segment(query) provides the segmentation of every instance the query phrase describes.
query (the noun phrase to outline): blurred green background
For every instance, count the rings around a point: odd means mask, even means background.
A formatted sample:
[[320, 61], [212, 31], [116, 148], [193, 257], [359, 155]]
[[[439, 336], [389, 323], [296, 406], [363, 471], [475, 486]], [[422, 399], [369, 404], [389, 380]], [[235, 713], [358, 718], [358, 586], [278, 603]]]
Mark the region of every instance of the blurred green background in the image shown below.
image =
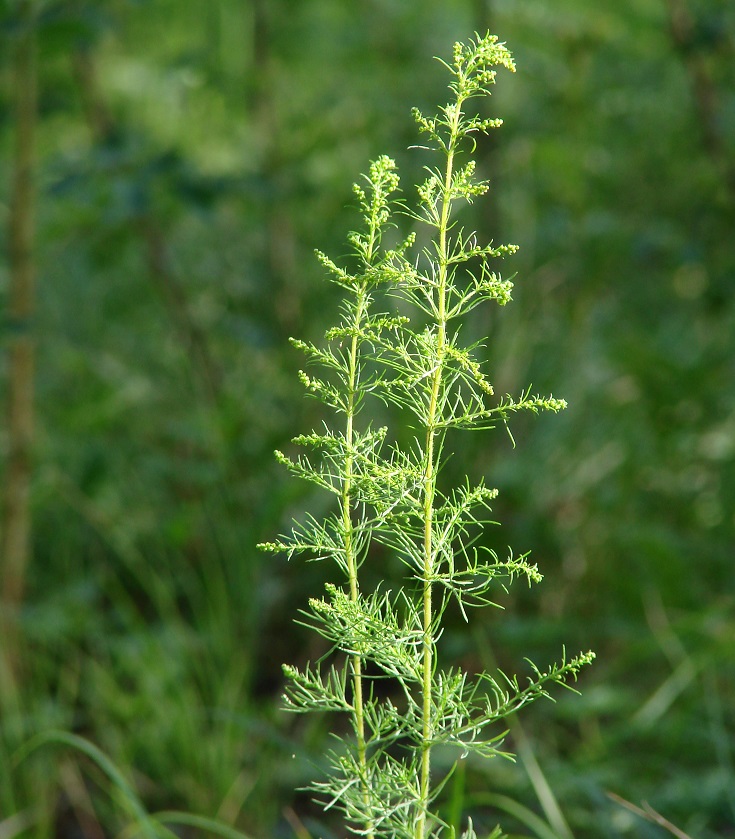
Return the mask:
[[[318, 772], [331, 720], [291, 718], [279, 712], [280, 661], [300, 662], [326, 652], [293, 618], [331, 571], [318, 565], [288, 564], [255, 551], [305, 509], [320, 512], [328, 500], [293, 482], [274, 462], [271, 451], [322, 420], [295, 377], [302, 360], [286, 341], [290, 335], [316, 340], [333, 321], [339, 301], [312, 254], [316, 246], [338, 260], [357, 221], [350, 186], [371, 160], [385, 152], [399, 160], [407, 198], [425, 163], [409, 112], [414, 104], [429, 113], [445, 100], [446, 74], [432, 56], [450, 54], [452, 42], [490, 29], [512, 48], [519, 72], [501, 72], [488, 111], [506, 123], [477, 149], [480, 169], [494, 186], [465, 219], [484, 238], [521, 245], [503, 270], [517, 274], [512, 306], [478, 311], [467, 334], [487, 337], [489, 370], [499, 393], [527, 386], [568, 399], [568, 411], [514, 424], [515, 450], [503, 430], [458, 440], [451, 474], [482, 474], [501, 491], [491, 541], [499, 550], [532, 551], [546, 579], [532, 591], [517, 587], [467, 629], [459, 621], [446, 630], [446, 655], [476, 671], [494, 662], [523, 676], [525, 655], [543, 665], [567, 650], [594, 648], [599, 659], [581, 678], [582, 692], [528, 708], [508, 740], [520, 761], [468, 764], [454, 789], [481, 831], [500, 821], [515, 834], [539, 836], [482, 796], [496, 792], [544, 816], [538, 778], [546, 780], [576, 839], [669, 836], [607, 795], [650, 805], [696, 839], [735, 837], [735, 6], [728, 0], [405, 0], [39, 0], [30, 30], [23, 0], [6, 0], [0, 15], [0, 224], [9, 230], [19, 117], [12, 102], [25, 84], [15, 56], [30, 37], [38, 49], [36, 184], [35, 419], [31, 487], [32, 537], [21, 602], [2, 602], [14, 676], [0, 681], [0, 837], [99, 839], [122, 831], [127, 817], [98, 766], [73, 750], [49, 745], [20, 761], [17, 751], [33, 734], [56, 727], [96, 743], [129, 778], [149, 810], [178, 809], [214, 817], [255, 837], [334, 836], [340, 828], [294, 789]], [[0, 250], [0, 441], [3, 490], [8, 490], [10, 355], [19, 333], [11, 311], [10, 233]]]

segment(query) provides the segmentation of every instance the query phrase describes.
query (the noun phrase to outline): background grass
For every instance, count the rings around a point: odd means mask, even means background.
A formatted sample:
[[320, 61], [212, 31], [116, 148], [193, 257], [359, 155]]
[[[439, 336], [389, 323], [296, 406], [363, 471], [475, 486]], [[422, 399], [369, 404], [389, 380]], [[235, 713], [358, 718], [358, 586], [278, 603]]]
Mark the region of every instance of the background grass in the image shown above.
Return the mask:
[[[483, 475], [501, 490], [489, 546], [531, 551], [547, 579], [537, 589], [500, 597], [505, 611], [490, 610], [476, 635], [468, 635], [459, 619], [447, 630], [445, 654], [479, 670], [488, 659], [516, 671], [524, 658], [554, 660], [561, 649], [595, 648], [598, 662], [583, 675], [582, 694], [532, 708], [510, 734], [519, 762], [468, 763], [455, 798], [487, 833], [501, 819], [508, 832], [535, 835], [528, 812], [554, 826], [538, 784], [543, 777], [575, 837], [660, 837], [667, 833], [609, 798], [607, 792], [650, 806], [699, 839], [735, 836], [734, 718], [735, 262], [732, 233], [735, 216], [735, 10], [724, 0], [625, 0], [602, 7], [577, 0], [381, 2], [214, 0], [204, 5], [161, 0], [49, 0], [39, 3], [38, 289], [32, 555], [22, 613], [22, 679], [18, 696], [4, 696], [0, 725], [0, 836], [113, 836], [129, 823], [99, 765], [74, 749], [40, 748], [20, 762], [12, 756], [35, 734], [55, 728], [82, 736], [110, 758], [148, 811], [180, 809], [262, 836], [330, 835], [322, 813], [294, 790], [318, 769], [331, 722], [287, 718], [278, 711], [281, 661], [301, 661], [321, 653], [291, 618], [322, 585], [321, 567], [288, 565], [254, 550], [304, 508], [317, 512], [328, 500], [295, 485], [274, 465], [271, 450], [321, 421], [316, 404], [303, 399], [288, 335], [318, 339], [338, 305], [311, 250], [341, 256], [347, 230], [357, 222], [349, 186], [381, 152], [398, 158], [406, 190], [421, 175], [409, 107], [432, 108], [444, 99], [442, 70], [430, 60], [476, 30], [497, 32], [516, 55], [518, 74], [500, 76], [490, 110], [506, 123], [478, 152], [493, 189], [465, 222], [498, 241], [518, 242], [514, 304], [470, 323], [473, 336], [483, 338], [497, 392], [514, 391], [528, 382], [571, 403], [565, 414], [514, 424], [515, 450], [502, 432], [474, 436], [456, 452], [447, 473]], [[0, 220], [7, 222], [14, 127], [10, 57], [19, 34], [16, 3], [0, 11]], [[395, 580], [401, 570], [377, 554], [374, 574]], [[0, 261], [0, 307], [8, 300], [5, 253]], [[10, 328], [4, 330], [0, 370], [7, 375]], [[192, 823], [180, 835], [208, 835]]]

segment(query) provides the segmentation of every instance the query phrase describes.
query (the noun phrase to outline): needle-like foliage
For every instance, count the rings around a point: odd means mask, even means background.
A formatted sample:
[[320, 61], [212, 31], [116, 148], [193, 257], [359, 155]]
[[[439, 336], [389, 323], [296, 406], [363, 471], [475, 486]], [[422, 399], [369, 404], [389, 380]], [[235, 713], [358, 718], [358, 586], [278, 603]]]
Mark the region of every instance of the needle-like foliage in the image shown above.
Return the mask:
[[[588, 652], [541, 670], [531, 663], [532, 676], [524, 683], [501, 672], [472, 677], [458, 668], [443, 671], [438, 664], [443, 614], [453, 601], [467, 620], [469, 608], [492, 604], [493, 590], [520, 576], [534, 583], [542, 578], [525, 554], [502, 559], [477, 541], [497, 492], [482, 481], [445, 489], [440, 484], [446, 434], [461, 429], [484, 430], [506, 423], [514, 412], [564, 409], [564, 400], [525, 393], [497, 398], [477, 355], [478, 346], [462, 343], [461, 324], [466, 315], [481, 303], [507, 304], [513, 285], [490, 266], [517, 249], [513, 245], [482, 244], [456, 222], [457, 209], [488, 191], [488, 184], [475, 176], [475, 137], [502, 124], [499, 119], [483, 119], [465, 111], [470, 100], [489, 95], [498, 65], [515, 71], [511, 53], [492, 35], [455, 44], [449, 69], [452, 99], [430, 119], [415, 109], [413, 117], [438, 163], [428, 167], [413, 208], [396, 202], [399, 180], [393, 160], [380, 156], [355, 190], [365, 226], [349, 235], [357, 268], [350, 272], [319, 252], [318, 257], [344, 295], [338, 324], [327, 331], [323, 346], [293, 340], [309, 361], [309, 372], [299, 373], [306, 390], [330, 408], [333, 418], [323, 429], [294, 438], [305, 453], [295, 459], [276, 453], [291, 472], [336, 496], [335, 510], [321, 521], [307, 516], [280, 540], [260, 546], [265, 550], [335, 562], [341, 578], [327, 587], [323, 599], [311, 599], [302, 619], [333, 645], [334, 662], [300, 669], [285, 665], [287, 709], [298, 712], [329, 711], [348, 715], [353, 733], [328, 755], [330, 774], [312, 785], [327, 806], [341, 809], [352, 832], [363, 836], [420, 839], [454, 833], [438, 814], [435, 803], [447, 778], [432, 771], [432, 754], [437, 747], [454, 747], [458, 758], [472, 751], [487, 758], [504, 754], [502, 720], [558, 683], [565, 686], [594, 655]], [[397, 591], [362, 589], [360, 569], [370, 559], [373, 541], [395, 554], [407, 568], [406, 584]], [[363, 422], [365, 406], [375, 399], [390, 407], [397, 424], [409, 425], [416, 434], [410, 447], [401, 449], [389, 429]], [[412, 219], [423, 245], [418, 252], [414, 233], [392, 248], [385, 245], [396, 212]], [[374, 691], [375, 679], [390, 679], [391, 691]], [[463, 836], [475, 837], [470, 821]]]

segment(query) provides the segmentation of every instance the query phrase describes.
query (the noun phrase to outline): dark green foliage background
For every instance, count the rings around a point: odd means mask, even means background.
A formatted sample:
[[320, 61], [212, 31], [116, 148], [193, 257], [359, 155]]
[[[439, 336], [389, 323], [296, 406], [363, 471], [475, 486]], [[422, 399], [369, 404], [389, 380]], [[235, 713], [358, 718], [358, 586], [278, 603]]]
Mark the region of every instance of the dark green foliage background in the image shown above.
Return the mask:
[[[381, 152], [398, 158], [407, 198], [423, 164], [409, 110], [444, 103], [446, 76], [431, 56], [448, 55], [453, 41], [490, 28], [508, 43], [519, 73], [501, 74], [489, 110], [506, 124], [477, 150], [481, 169], [494, 188], [466, 220], [485, 237], [522, 246], [504, 270], [517, 273], [513, 304], [502, 311], [479, 310], [468, 330], [487, 339], [489, 370], [499, 393], [529, 385], [570, 402], [562, 416], [518, 420], [515, 450], [502, 430], [463, 439], [446, 477], [483, 473], [501, 490], [491, 544], [532, 552], [546, 578], [539, 588], [499, 596], [506, 612], [488, 611], [471, 634], [458, 622], [447, 630], [446, 651], [478, 671], [492, 660], [521, 673], [525, 654], [542, 664], [567, 649], [595, 648], [599, 659], [581, 680], [583, 693], [530, 709], [520, 722], [577, 838], [665, 836], [609, 799], [606, 792], [651, 805], [699, 839], [735, 836], [735, 8], [726, 0], [627, 0], [603, 5], [574, 0], [425, 0], [421, 2], [244, 0], [48, 0], [40, 4], [41, 89], [38, 162], [38, 420], [33, 501], [34, 551], [23, 618], [26, 668], [22, 712], [0, 719], [0, 822], [35, 805], [40, 822], [21, 836], [111, 836], [124, 822], [96, 768], [61, 748], [14, 765], [10, 756], [28, 735], [50, 726], [69, 728], [97, 743], [130, 776], [150, 809], [178, 808], [217, 817], [256, 836], [292, 836], [299, 819], [318, 837], [320, 814], [292, 790], [311, 776], [325, 747], [329, 721], [285, 718], [278, 710], [281, 664], [323, 653], [291, 619], [330, 571], [318, 566], [286, 565], [254, 550], [304, 508], [316, 510], [329, 501], [296, 485], [273, 462], [272, 450], [321, 420], [294, 375], [302, 361], [286, 340], [291, 335], [317, 340], [333, 319], [339, 301], [311, 252], [316, 246], [337, 260], [357, 219], [349, 186]], [[465, 806], [489, 830], [501, 816], [478, 803], [481, 790], [497, 790], [540, 812], [523, 762], [468, 766]], [[17, 30], [12, 1], [0, 12], [0, 221], [6, 225], [13, 127], [8, 55]], [[671, 20], [684, 7], [693, 21], [683, 41]], [[7, 252], [0, 253], [0, 310], [7, 296]]]

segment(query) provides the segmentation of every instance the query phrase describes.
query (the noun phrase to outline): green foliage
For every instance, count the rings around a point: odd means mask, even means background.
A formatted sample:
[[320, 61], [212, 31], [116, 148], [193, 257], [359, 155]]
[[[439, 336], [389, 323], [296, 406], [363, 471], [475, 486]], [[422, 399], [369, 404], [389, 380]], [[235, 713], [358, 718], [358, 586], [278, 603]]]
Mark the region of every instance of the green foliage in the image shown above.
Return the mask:
[[[99, 769], [104, 782], [109, 785], [111, 796], [118, 808], [123, 811], [127, 823], [124, 832], [147, 839], [174, 838], [177, 834], [167, 828], [166, 824], [180, 824], [202, 829], [215, 836], [221, 836], [227, 839], [249, 839], [246, 835], [214, 820], [205, 817], [175, 812], [148, 813], [135, 790], [117, 766], [91, 742], [69, 732], [50, 729], [30, 737], [13, 757], [14, 763], [19, 764], [28, 760], [33, 753], [50, 746], [62, 746], [75, 750], [85, 756], [95, 768]], [[8, 832], [15, 826], [9, 824]]]
[[[439, 815], [435, 804], [456, 764], [437, 778], [431, 758], [440, 747], [451, 746], [459, 755], [506, 756], [498, 724], [519, 708], [576, 674], [594, 655], [588, 652], [534, 672], [522, 688], [517, 677], [484, 672], [474, 681], [458, 666], [443, 670], [438, 665], [445, 612], [454, 602], [466, 620], [468, 609], [492, 603], [493, 593], [519, 576], [540, 581], [538, 569], [523, 556], [504, 559], [477, 542], [497, 492], [481, 482], [446, 488], [441, 481], [448, 435], [458, 430], [488, 430], [520, 411], [561, 410], [564, 400], [523, 394], [497, 399], [478, 358], [479, 345], [462, 343], [461, 324], [479, 303], [507, 304], [512, 284], [491, 269], [491, 261], [513, 253], [516, 247], [483, 245], [454, 218], [458, 207], [486, 193], [489, 185], [475, 176], [475, 160], [459, 163], [475, 146], [475, 138], [502, 122], [466, 114], [467, 101], [489, 95], [498, 65], [515, 70], [511, 54], [493, 35], [455, 46], [450, 70], [452, 100], [430, 119], [416, 109], [413, 117], [440, 160], [418, 187], [418, 207], [399, 206], [419, 227], [396, 246], [388, 247], [399, 182], [394, 161], [381, 156], [355, 190], [363, 216], [364, 230], [350, 234], [356, 269], [347, 272], [320, 252], [319, 258], [345, 296], [338, 325], [327, 330], [325, 347], [294, 340], [323, 378], [302, 371], [300, 378], [307, 391], [330, 409], [335, 418], [323, 431], [297, 436], [293, 442], [313, 453], [292, 459], [277, 451], [277, 458], [294, 474], [336, 495], [337, 509], [320, 520], [310, 515], [278, 542], [262, 543], [263, 550], [333, 561], [343, 576], [341, 585], [327, 584], [325, 598], [312, 598], [303, 619], [346, 660], [328, 667], [283, 668], [289, 680], [285, 706], [294, 712], [329, 711], [347, 713], [352, 731], [328, 756], [329, 776], [311, 785], [329, 806], [341, 809], [356, 834], [419, 839], [454, 831]], [[395, 552], [409, 572], [399, 590], [364, 590], [359, 570], [370, 561], [373, 541]], [[373, 398], [393, 406], [415, 434], [409, 447], [402, 447], [386, 427], [376, 428], [363, 419]], [[382, 698], [375, 690], [377, 680], [390, 679], [393, 698]], [[400, 315], [385, 314], [386, 297], [397, 298]], [[471, 820], [463, 836], [475, 837]]]
[[[464, 779], [463, 810], [486, 836], [502, 812], [507, 833], [541, 835], [521, 813], [540, 812], [561, 836], [532, 777], [534, 756], [577, 839], [660, 839], [662, 829], [611, 802], [605, 791], [652, 806], [697, 839], [723, 839], [734, 824], [735, 604], [732, 592], [735, 478], [735, 322], [732, 165], [735, 155], [732, 82], [735, 5], [724, 0], [628, 0], [606, 5], [574, 0], [425, 0], [421, 4], [215, 0], [202, 5], [169, 0], [39, 0], [38, 290], [33, 559], [21, 621], [27, 670], [18, 702], [0, 709], [0, 834], [23, 826], [23, 839], [117, 832], [126, 825], [74, 751], [46, 750], [17, 766], [10, 757], [33, 731], [67, 726], [102, 748], [126, 774], [149, 810], [180, 808], [221, 817], [257, 837], [328, 836], [328, 826], [294, 790], [322, 763], [328, 735], [321, 715], [277, 715], [281, 661], [301, 662], [325, 652], [313, 634], [288, 631], [293, 612], [322, 588], [328, 565], [314, 562], [297, 574], [249, 548], [300, 509], [320, 519], [331, 495], [278, 469], [270, 453], [279, 442], [328, 418], [322, 402], [301, 399], [288, 334], [317, 343], [334, 318], [335, 285], [321, 282], [313, 242], [344, 266], [341, 219], [353, 174], [387, 147], [393, 149], [405, 184], [423, 181], [410, 105], [429, 115], [443, 96], [445, 67], [425, 60], [468, 31], [502, 31], [518, 60], [518, 72], [494, 88], [493, 100], [507, 122], [501, 136], [474, 134], [478, 177], [492, 180], [493, 199], [463, 207], [462, 225], [521, 245], [510, 263], [518, 274], [513, 306], [478, 305], [464, 320], [465, 343], [494, 337], [479, 353], [498, 394], [559, 391], [571, 403], [560, 422], [514, 414], [515, 450], [503, 435], [449, 433], [443, 487], [464, 487], [465, 475], [492, 475], [494, 520], [475, 544], [506, 557], [506, 544], [533, 549], [546, 582], [497, 592], [498, 609], [475, 612], [470, 634], [457, 607], [447, 609], [441, 655], [468, 670], [514, 670], [522, 657], [551, 661], [563, 644], [595, 648], [600, 662], [584, 673], [584, 694], [536, 704], [523, 718], [530, 755], [509, 735], [519, 762], [462, 760], [449, 787]], [[16, 1], [0, 5], [0, 410], [6, 416], [8, 204], [13, 133], [9, 63], [19, 28]], [[405, 568], [393, 552], [374, 542], [364, 581], [372, 586], [379, 566], [384, 590], [398, 591]], [[390, 416], [371, 398], [361, 418], [378, 430]], [[390, 435], [409, 447], [414, 432], [393, 418]], [[4, 483], [7, 420], [0, 419], [0, 483]], [[514, 810], [483, 798], [488, 788], [519, 804]]]

